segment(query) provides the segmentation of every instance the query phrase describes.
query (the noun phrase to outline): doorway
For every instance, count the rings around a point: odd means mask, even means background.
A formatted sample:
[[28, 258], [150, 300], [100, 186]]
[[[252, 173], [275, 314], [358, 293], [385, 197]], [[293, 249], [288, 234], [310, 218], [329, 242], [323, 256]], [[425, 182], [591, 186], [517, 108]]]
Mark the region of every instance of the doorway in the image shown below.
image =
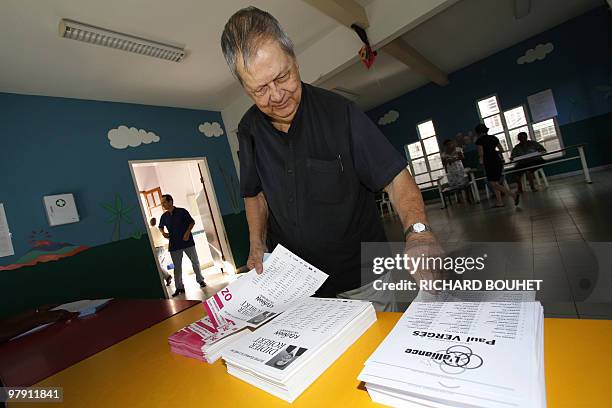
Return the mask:
[[[206, 158], [189, 158], [139, 161], [129, 161], [135, 188], [151, 246], [151, 250], [156, 261], [161, 284], [165, 289], [167, 298], [175, 291], [174, 280], [167, 286], [163, 271], [168, 272], [173, 278], [174, 266], [167, 248], [168, 241], [154, 232], [164, 211], [161, 206], [161, 194], [171, 194], [175, 206], [185, 208], [196, 222], [192, 232], [202, 274], [207, 284], [207, 288], [200, 288], [196, 281], [193, 269], [187, 256], [183, 255], [182, 274], [186, 293], [176, 298], [194, 300], [204, 300], [235, 278], [235, 266], [211, 178]], [[149, 223], [154, 217], [156, 223], [153, 228]]]

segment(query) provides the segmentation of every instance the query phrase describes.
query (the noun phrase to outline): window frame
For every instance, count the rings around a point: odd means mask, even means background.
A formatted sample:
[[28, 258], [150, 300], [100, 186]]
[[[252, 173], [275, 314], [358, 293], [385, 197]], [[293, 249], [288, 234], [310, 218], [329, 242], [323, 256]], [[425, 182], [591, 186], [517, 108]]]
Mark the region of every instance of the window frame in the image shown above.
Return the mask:
[[[145, 203], [147, 204], [147, 210], [150, 216], [152, 216], [152, 210], [156, 208], [161, 207], [161, 202], [162, 194], [161, 187], [158, 186], [152, 189], [139, 191], [143, 198]], [[156, 203], [155, 197], [155, 193], [157, 193], [159, 204]], [[150, 204], [149, 198], [151, 198], [153, 202], [153, 205]]]
[[[529, 122], [528, 124], [530, 131], [529, 135], [530, 139], [539, 143], [543, 144], [544, 143], [537, 140], [536, 141], [535, 132], [533, 129], [533, 125], [548, 121], [548, 120], [552, 120], [555, 128], [556, 137], [559, 143], [559, 149], [565, 149], [565, 145], [561, 134], [560, 129], [558, 122], [557, 116], [554, 116], [537, 122]], [[565, 156], [565, 151], [564, 151], [553, 154], [549, 155], [548, 154], [547, 158], [554, 158], [561, 157]]]
[[[443, 164], [441, 168], [432, 169], [429, 158], [432, 156], [436, 155], [440, 156], [441, 154], [439, 141], [437, 137], [437, 132], [434, 122], [432, 118], [417, 123], [416, 128], [418, 140], [405, 144], [404, 147], [406, 158], [408, 162], [407, 168], [416, 182], [416, 177], [421, 176], [426, 174], [429, 175], [430, 181], [426, 181], [421, 183], [417, 183], [420, 189], [435, 187], [437, 182], [437, 179], [432, 178], [432, 173], [441, 171], [445, 175], [445, 170]], [[423, 155], [417, 158], [411, 159], [408, 146], [418, 142], [420, 144]], [[435, 134], [423, 138], [420, 133], [419, 126], [427, 123], [431, 122]], [[434, 138], [438, 147], [438, 151], [431, 153], [427, 152], [424, 141], [433, 138]], [[417, 174], [413, 165], [413, 161], [424, 159], [426, 170]]]
[[[503, 156], [508, 160], [514, 146], [510, 134], [512, 130], [518, 129], [523, 127], [527, 127], [528, 139], [536, 141], [533, 125], [539, 123], [552, 119], [555, 126], [556, 137], [559, 143], [561, 149], [565, 148], [563, 140], [558, 123], [557, 116], [545, 119], [541, 121], [535, 122], [531, 118], [529, 110], [525, 103], [516, 105], [506, 109], [502, 108], [498, 94], [494, 93], [477, 99], [475, 104], [481, 123], [484, 123], [484, 120], [495, 115], [499, 115], [503, 131], [493, 134], [496, 136], [503, 134], [507, 145], [509, 149], [503, 152]], [[525, 115], [526, 124], [511, 128], [510, 129], [505, 117], [505, 112], [508, 112], [517, 108], [522, 108]], [[479, 102], [490, 98], [495, 97], [498, 109], [498, 112], [484, 117], [483, 116], [479, 106]], [[553, 155], [550, 157], [560, 157], [565, 155], [565, 152], [560, 152], [559, 156]]]

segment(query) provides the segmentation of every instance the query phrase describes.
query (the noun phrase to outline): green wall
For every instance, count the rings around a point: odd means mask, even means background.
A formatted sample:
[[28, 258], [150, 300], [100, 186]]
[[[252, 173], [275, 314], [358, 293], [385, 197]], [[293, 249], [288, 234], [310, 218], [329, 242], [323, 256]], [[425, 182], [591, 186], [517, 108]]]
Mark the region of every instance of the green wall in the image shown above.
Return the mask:
[[223, 220], [230, 244], [236, 267], [237, 269], [245, 265], [248, 257], [249, 250], [248, 227], [245, 211], [234, 214], [229, 214], [223, 215]]
[[68, 258], [56, 261], [42, 263], [9, 271], [0, 271], [0, 285], [3, 289], [3, 294], [0, 298], [0, 316], [8, 315], [44, 304], [62, 303], [81, 299], [104, 298], [160, 298], [164, 296], [157, 269], [147, 235], [140, 238], [130, 238], [94, 247]]
[[[0, 271], [0, 286], [5, 290], [0, 300], [0, 317], [12, 314], [44, 304], [63, 303], [81, 299], [98, 298], [163, 298], [164, 296], [157, 269], [147, 235], [136, 238], [129, 238], [93, 247], [71, 257], [8, 271]], [[223, 220], [237, 267], [244, 265], [248, 256], [248, 230], [245, 213], [243, 211], [237, 214], [224, 215]]]

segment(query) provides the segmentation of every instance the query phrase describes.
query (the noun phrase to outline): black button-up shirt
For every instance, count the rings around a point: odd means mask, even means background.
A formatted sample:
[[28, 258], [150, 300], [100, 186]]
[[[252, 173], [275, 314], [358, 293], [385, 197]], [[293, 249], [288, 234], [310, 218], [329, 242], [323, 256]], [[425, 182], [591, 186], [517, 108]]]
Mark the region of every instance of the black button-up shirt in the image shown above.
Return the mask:
[[317, 294], [328, 297], [363, 285], [360, 276], [360, 258], [361, 242], [379, 242], [386, 239], [373, 194], [388, 185], [399, 172], [406, 168], [406, 161], [372, 122], [355, 104], [336, 94], [307, 84], [302, 84], [302, 99], [288, 133], [276, 130], [266, 116], [255, 105], [243, 116], [238, 129], [242, 197], [252, 197], [263, 191], [269, 207], [268, 244], [271, 250], [278, 242], [331, 276]]
[[163, 213], [160, 219], [159, 228], [163, 231], [164, 226], [168, 229], [169, 237], [169, 245], [168, 247], [169, 251], [176, 251], [181, 249], [188, 248], [195, 245], [195, 243], [191, 232], [187, 241], [182, 239], [190, 224], [195, 222], [187, 210], [183, 208], [175, 207], [172, 212], [167, 211]]

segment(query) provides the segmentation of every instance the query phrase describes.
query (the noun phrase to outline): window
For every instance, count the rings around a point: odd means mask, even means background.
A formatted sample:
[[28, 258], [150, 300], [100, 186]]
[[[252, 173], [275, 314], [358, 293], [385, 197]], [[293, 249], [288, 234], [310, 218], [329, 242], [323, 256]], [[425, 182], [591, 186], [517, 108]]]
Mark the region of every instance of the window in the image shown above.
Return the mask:
[[[554, 151], [563, 148], [557, 129], [556, 119], [552, 118], [536, 123], [532, 124], [534, 139], [543, 145], [547, 151]], [[561, 152], [546, 156], [546, 158], [551, 158], [560, 157], [564, 154]]]
[[[518, 142], [518, 134], [522, 132], [526, 132], [529, 138], [539, 142], [549, 151], [559, 150], [563, 147], [556, 124], [556, 119], [554, 118], [535, 123], [529, 123], [526, 112], [525, 107], [521, 105], [502, 112], [497, 97], [494, 95], [477, 101], [477, 105], [480, 117], [483, 122], [489, 129], [489, 134], [494, 135], [498, 138], [504, 151], [503, 156], [508, 161], [512, 149]], [[564, 153], [560, 152], [545, 157], [549, 158], [561, 157]]]
[[417, 185], [421, 188], [427, 188], [436, 185], [437, 179], [445, 174], [442, 163], [439, 151], [439, 147], [433, 122], [430, 120], [417, 125], [417, 129], [419, 137], [419, 141], [405, 145], [405, 150], [408, 157], [409, 164], [408, 169], [413, 176]]
[[140, 191], [141, 197], [144, 204], [146, 204], [145, 208], [148, 210], [149, 216], [153, 215], [152, 214], [152, 209], [161, 206], [161, 189], [162, 188], [158, 187], [147, 191]]
[[512, 145], [506, 136], [504, 119], [509, 117], [515, 121], [519, 121], [520, 113], [514, 109], [503, 113], [503, 118], [496, 95], [477, 101], [477, 104], [480, 116], [483, 122], [489, 129], [489, 134], [496, 136], [499, 140], [504, 151], [503, 155], [508, 160], [510, 155], [509, 151]]

